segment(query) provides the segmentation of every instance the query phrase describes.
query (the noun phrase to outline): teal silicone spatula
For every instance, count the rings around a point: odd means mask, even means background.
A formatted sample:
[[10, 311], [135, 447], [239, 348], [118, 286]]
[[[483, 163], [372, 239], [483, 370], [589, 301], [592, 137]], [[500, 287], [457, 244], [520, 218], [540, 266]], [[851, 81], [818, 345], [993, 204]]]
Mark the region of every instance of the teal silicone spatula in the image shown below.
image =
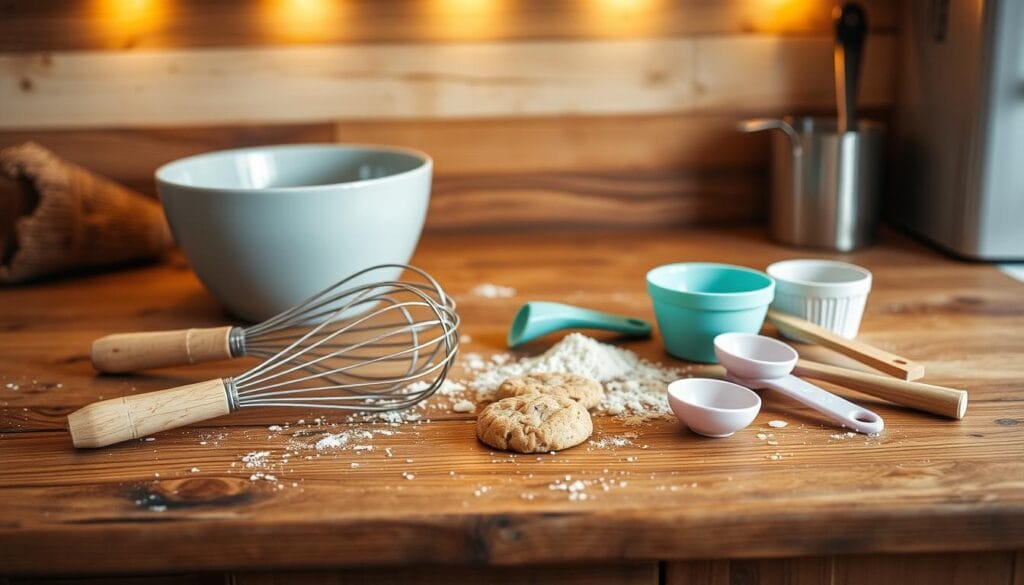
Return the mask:
[[634, 336], [649, 336], [653, 328], [650, 323], [637, 318], [609, 313], [553, 302], [534, 301], [527, 303], [520, 308], [513, 321], [507, 338], [508, 346], [514, 348], [555, 331], [566, 329], [595, 329], [616, 332]]

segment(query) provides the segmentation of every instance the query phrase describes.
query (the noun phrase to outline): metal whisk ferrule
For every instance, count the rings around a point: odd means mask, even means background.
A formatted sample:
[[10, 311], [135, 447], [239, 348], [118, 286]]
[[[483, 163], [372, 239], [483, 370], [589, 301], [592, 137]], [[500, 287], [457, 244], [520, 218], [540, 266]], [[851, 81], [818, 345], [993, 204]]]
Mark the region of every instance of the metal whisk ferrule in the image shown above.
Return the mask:
[[240, 408], [238, 393], [237, 388], [234, 382], [234, 378], [227, 377], [222, 379], [230, 411], [234, 411]]

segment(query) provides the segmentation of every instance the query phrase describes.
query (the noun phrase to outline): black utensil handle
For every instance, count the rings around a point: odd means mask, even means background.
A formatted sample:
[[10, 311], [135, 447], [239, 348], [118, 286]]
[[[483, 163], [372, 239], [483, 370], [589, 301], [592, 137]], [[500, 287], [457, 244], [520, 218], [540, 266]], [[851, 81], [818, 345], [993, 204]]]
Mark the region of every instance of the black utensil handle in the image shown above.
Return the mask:
[[859, 5], [851, 2], [835, 8], [833, 15], [835, 30], [834, 62], [838, 111], [838, 129], [839, 133], [857, 130], [856, 102], [859, 85], [861, 62], [868, 24], [866, 11]]

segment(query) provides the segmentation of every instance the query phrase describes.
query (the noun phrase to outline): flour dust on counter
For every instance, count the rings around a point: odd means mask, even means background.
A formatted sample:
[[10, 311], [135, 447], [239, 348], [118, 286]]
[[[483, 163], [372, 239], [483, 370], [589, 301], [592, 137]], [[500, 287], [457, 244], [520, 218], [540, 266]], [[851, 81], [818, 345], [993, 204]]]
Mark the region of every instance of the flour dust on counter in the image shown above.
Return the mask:
[[513, 287], [491, 283], [483, 283], [474, 287], [470, 292], [472, 296], [487, 299], [503, 299], [514, 298], [519, 292]]
[[645, 360], [630, 350], [603, 343], [580, 333], [571, 333], [539, 356], [514, 360], [510, 354], [497, 354], [487, 359], [478, 354], [466, 354], [464, 365], [470, 378], [465, 384], [474, 391], [478, 402], [491, 401], [503, 381], [513, 377], [545, 372], [577, 374], [600, 382], [605, 389], [605, 397], [597, 407], [598, 411], [636, 423], [672, 415], [664, 392], [669, 383], [688, 374], [681, 368], [668, 367]]
[[[691, 375], [691, 366], [670, 367], [648, 361], [628, 349], [600, 342], [580, 333], [570, 334], [538, 356], [519, 358], [509, 353], [468, 353], [461, 356], [452, 374], [431, 398], [407, 410], [383, 413], [361, 412], [343, 414], [321, 413], [287, 421], [268, 421], [260, 428], [242, 431], [257, 442], [253, 451], [238, 453], [225, 472], [247, 478], [255, 488], [268, 491], [305, 490], [309, 470], [321, 459], [330, 468], [358, 476], [384, 473], [390, 480], [384, 484], [384, 491], [400, 492], [405, 484], [437, 481], [441, 476], [454, 481], [448, 489], [467, 488], [463, 507], [509, 492], [526, 501], [560, 499], [586, 505], [613, 496], [630, 484], [647, 486], [655, 492], [674, 492], [699, 486], [674, 472], [668, 474], [634, 473], [650, 448], [649, 423], [672, 420], [665, 389], [671, 381]], [[494, 398], [501, 383], [510, 378], [542, 372], [571, 373], [599, 381], [606, 395], [595, 408], [594, 435], [574, 450], [526, 455], [488, 451], [483, 461], [509, 469], [506, 479], [460, 485], [463, 469], [459, 467], [432, 471], [417, 466], [408, 446], [423, 439], [432, 423], [465, 419]], [[792, 446], [817, 429], [776, 419], [765, 422], [752, 439], [764, 449], [754, 456], [768, 466], [793, 458]], [[548, 466], [565, 466], [575, 455], [602, 457], [606, 465], [588, 472], [551, 478]], [[230, 430], [212, 434], [207, 431], [196, 436], [200, 445], [218, 445]], [[200, 469], [191, 462], [180, 471], [188, 475], [217, 473], [216, 467], [206, 463]], [[166, 511], [157, 501], [138, 504], [152, 512]], [[404, 391], [412, 393], [420, 390], [415, 382]]]
[[[476, 403], [465, 399], [466, 386], [450, 379], [445, 380], [432, 398], [405, 410], [378, 412], [353, 412], [332, 420], [327, 413], [265, 425], [264, 448], [239, 454], [225, 471], [229, 474], [242, 474], [255, 483], [266, 483], [273, 491], [302, 487], [301, 473], [295, 466], [295, 462], [311, 462], [322, 457], [353, 457], [362, 461], [350, 461], [348, 469], [353, 471], [394, 459], [399, 449], [391, 438], [405, 434], [418, 435], [417, 427], [430, 423], [434, 414], [470, 413], [476, 410]], [[226, 429], [216, 433], [205, 431], [197, 435], [199, 445], [215, 447], [231, 433]], [[402, 392], [413, 393], [421, 391], [424, 382], [414, 382], [406, 387]], [[405, 480], [413, 479], [416, 475], [409, 472], [398, 477]], [[194, 474], [195, 466], [185, 471]], [[153, 436], [141, 440], [155, 441]], [[245, 431], [250, 437], [253, 431]], [[291, 480], [294, 475], [299, 481]]]

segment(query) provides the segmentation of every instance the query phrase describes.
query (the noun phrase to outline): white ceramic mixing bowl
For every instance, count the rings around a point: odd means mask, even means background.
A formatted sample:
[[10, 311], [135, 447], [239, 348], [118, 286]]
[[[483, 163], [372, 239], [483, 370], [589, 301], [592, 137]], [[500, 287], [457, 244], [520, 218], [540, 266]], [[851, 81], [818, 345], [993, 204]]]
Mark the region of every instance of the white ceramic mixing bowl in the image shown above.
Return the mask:
[[[348, 275], [371, 265], [408, 262], [418, 242], [426, 216], [432, 176], [432, 159], [420, 151], [390, 147], [315, 144], [259, 147], [215, 152], [180, 159], [156, 170], [158, 190], [174, 237], [197, 275], [230, 312], [247, 320], [260, 321], [292, 306]], [[397, 278], [402, 270], [397, 268], [384, 278]]]

